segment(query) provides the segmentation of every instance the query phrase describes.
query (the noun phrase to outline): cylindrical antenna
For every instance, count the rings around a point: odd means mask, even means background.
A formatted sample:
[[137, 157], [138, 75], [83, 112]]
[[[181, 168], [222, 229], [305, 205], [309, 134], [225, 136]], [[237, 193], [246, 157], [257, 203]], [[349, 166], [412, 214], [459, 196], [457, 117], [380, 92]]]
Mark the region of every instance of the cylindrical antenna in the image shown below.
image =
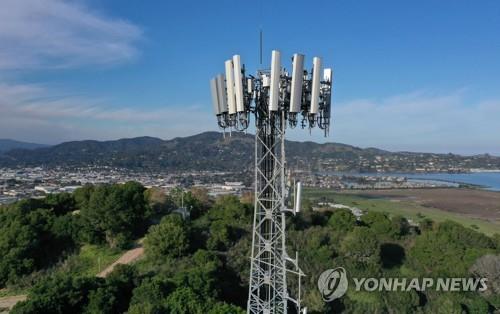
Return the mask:
[[270, 78], [271, 82], [270, 86], [269, 107], [269, 112], [278, 111], [279, 109], [279, 101], [281, 70], [280, 52], [276, 50], [272, 50], [271, 72], [271, 76]]

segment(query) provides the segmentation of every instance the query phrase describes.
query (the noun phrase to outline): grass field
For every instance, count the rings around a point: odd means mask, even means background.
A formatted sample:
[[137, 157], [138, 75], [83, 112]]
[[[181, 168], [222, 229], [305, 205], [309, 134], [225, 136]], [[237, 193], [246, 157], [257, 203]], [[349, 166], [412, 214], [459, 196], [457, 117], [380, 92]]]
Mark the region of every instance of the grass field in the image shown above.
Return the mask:
[[[310, 199], [313, 203], [320, 201], [333, 202], [359, 208], [363, 210], [369, 210], [385, 212], [391, 215], [401, 215], [414, 221], [419, 222], [425, 218], [429, 218], [435, 221], [451, 220], [459, 223], [465, 226], [473, 228], [489, 235], [496, 233], [500, 233], [500, 221], [497, 219], [486, 219], [480, 216], [476, 217], [458, 210], [454, 212], [452, 207], [448, 206], [445, 210], [421, 204], [418, 198], [412, 197], [411, 190], [407, 193], [409, 197], [393, 197], [389, 194], [383, 195], [370, 194], [365, 191], [355, 191], [341, 192], [324, 189], [308, 188], [304, 190], [304, 197]], [[457, 194], [461, 191], [456, 189]]]
[[88, 244], [81, 247], [79, 253], [69, 257], [61, 269], [63, 271], [68, 271], [72, 273], [84, 276], [94, 276], [113, 263], [123, 254], [124, 250], [112, 249], [106, 246], [90, 245]]
[[[51, 268], [37, 274], [32, 280], [37, 281], [54, 274], [63, 273], [68, 273], [83, 276], [94, 276], [117, 260], [125, 251], [116, 249], [111, 249], [107, 246], [91, 245], [82, 245], [79, 251], [75, 253]], [[29, 287], [24, 283], [19, 285], [19, 287], [12, 287], [0, 289], [0, 297], [11, 296], [26, 294], [29, 292]]]
[[23, 295], [28, 293], [28, 289], [12, 289], [2, 288], [4, 289], [0, 289], [0, 298], [6, 297], [19, 295]]

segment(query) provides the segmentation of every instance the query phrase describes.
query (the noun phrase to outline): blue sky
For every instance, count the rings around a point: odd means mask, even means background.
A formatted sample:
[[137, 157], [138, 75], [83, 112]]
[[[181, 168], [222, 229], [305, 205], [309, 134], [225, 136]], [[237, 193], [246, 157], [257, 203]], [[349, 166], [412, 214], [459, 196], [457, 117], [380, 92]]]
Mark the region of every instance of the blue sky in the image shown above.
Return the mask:
[[329, 138], [323, 138], [321, 132], [293, 131], [288, 134], [290, 139], [340, 142], [365, 147], [371, 146], [393, 150], [500, 154], [500, 1], [217, 1], [186, 1], [4, 0], [0, 4], [0, 137], [46, 143], [83, 139], [110, 139], [148, 135], [166, 139], [217, 129], [211, 109], [208, 80], [223, 69], [223, 61], [238, 52], [249, 70], [258, 69], [258, 28], [264, 30], [264, 66], [269, 63], [271, 49], [279, 49], [285, 57], [297, 52], [304, 53], [309, 64], [314, 56], [322, 56], [325, 64], [333, 67], [335, 72], [333, 129]]

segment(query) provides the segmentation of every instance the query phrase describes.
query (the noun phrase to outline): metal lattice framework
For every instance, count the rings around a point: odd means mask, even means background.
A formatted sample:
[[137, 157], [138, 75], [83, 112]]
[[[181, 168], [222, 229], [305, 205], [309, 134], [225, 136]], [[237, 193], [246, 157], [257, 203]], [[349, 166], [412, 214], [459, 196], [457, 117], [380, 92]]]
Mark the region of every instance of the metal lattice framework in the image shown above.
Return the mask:
[[256, 131], [255, 153], [255, 204], [252, 246], [250, 284], [248, 302], [248, 313], [286, 313], [287, 303], [286, 270], [286, 262], [283, 258], [285, 254], [285, 229], [284, 214], [282, 210], [285, 206], [284, 163], [284, 122], [280, 119], [273, 118], [258, 127]]
[[[309, 74], [303, 70], [304, 55], [295, 54], [293, 60], [293, 72], [291, 76], [281, 67], [279, 51], [273, 51], [270, 71], [257, 71], [257, 77], [245, 76], [245, 69], [241, 65], [240, 56], [236, 55], [225, 63], [227, 76], [219, 75], [211, 81], [212, 96], [219, 126], [224, 129], [229, 128], [239, 131], [248, 129], [250, 116], [255, 115], [255, 203], [251, 255], [251, 266], [247, 313], [252, 314], [277, 314], [288, 313], [289, 304], [293, 306], [296, 312], [307, 312], [301, 305], [301, 277], [305, 276], [298, 264], [298, 253], [293, 259], [286, 252], [286, 225], [285, 214], [289, 212], [296, 213], [300, 207], [300, 191], [292, 209], [287, 207], [290, 198], [289, 187], [286, 183], [285, 132], [288, 124], [293, 129], [298, 123], [297, 114], [302, 113], [301, 126], [312, 128], [316, 126], [324, 130], [326, 135], [329, 128], [331, 99], [332, 69], [325, 69], [323, 80], [320, 79], [321, 61], [318, 57], [313, 59], [313, 68]], [[294, 298], [288, 294], [287, 275], [298, 276], [298, 295]]]

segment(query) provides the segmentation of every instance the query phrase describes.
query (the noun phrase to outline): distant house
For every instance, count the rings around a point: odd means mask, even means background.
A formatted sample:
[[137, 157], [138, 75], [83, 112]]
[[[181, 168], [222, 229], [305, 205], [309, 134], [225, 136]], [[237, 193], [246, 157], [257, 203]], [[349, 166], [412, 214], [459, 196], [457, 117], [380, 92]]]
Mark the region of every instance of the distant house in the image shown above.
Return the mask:
[[241, 195], [243, 191], [247, 187], [242, 183], [244, 182], [234, 182], [226, 181], [223, 185], [219, 184], [214, 184], [207, 186], [208, 192], [209, 195], [215, 197], [223, 195]]
[[72, 193], [73, 192], [77, 189], [81, 187], [82, 186], [64, 186], [59, 189], [59, 191], [64, 192]]
[[321, 202], [317, 204], [320, 206], [327, 206], [336, 209], [346, 209], [350, 210], [352, 214], [356, 217], [357, 220], [361, 220], [360, 219], [363, 214], [363, 211], [360, 209], [356, 207], [351, 207], [346, 205], [340, 204], [336, 204], [328, 202], [329, 203], [323, 203]]
[[358, 219], [356, 220], [360, 220], [360, 219], [363, 214], [363, 211], [360, 209], [356, 207], [352, 207], [341, 204], [333, 204], [333, 206], [332, 207], [337, 209], [342, 208], [349, 209], [353, 215]]
[[50, 194], [54, 192], [58, 189], [58, 187], [52, 186], [35, 186], [34, 190], [37, 191], [42, 192], [46, 194]]

